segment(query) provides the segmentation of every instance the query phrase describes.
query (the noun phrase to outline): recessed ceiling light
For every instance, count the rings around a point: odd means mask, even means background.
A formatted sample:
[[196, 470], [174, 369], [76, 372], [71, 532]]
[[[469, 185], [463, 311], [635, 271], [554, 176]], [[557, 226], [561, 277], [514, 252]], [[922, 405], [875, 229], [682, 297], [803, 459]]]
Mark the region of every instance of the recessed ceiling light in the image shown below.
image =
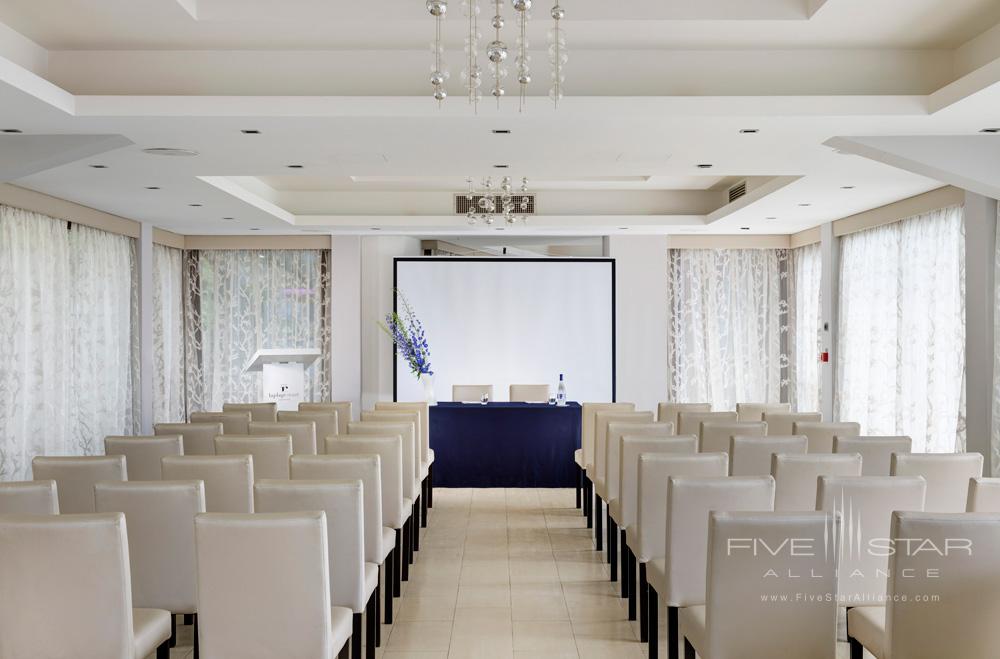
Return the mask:
[[497, 227], [496, 230], [498, 231], [502, 231], [506, 229], [503, 227]]
[[161, 188], [157, 186], [146, 186], [145, 189], [150, 190], [160, 190]]
[[95, 169], [106, 169], [107, 167], [106, 165], [98, 164], [92, 164], [88, 166]]
[[18, 129], [2, 129], [0, 132], [8, 134], [19, 134], [23, 132], [22, 130]]
[[841, 189], [844, 190], [848, 190], [855, 189], [855, 186], [851, 185], [846, 185], [848, 186], [841, 186], [840, 190]]
[[988, 133], [993, 134], [1000, 133], [1000, 127], [997, 127], [993, 128], [985, 128], [980, 130], [981, 133]]
[[712, 164], [708, 163], [701, 163], [696, 165], [697, 168], [704, 169], [712, 168], [713, 166]]
[[771, 216], [764, 218], [767, 220], [776, 220], [777, 218], [778, 217]]
[[261, 133], [261, 131], [256, 129], [243, 129], [242, 128], [241, 133], [251, 135], [256, 135]]
[[740, 128], [739, 133], [744, 134], [755, 134], [759, 132], [759, 129], [753, 128], [744, 128], [746, 129], [741, 129]]
[[228, 221], [233, 220], [236, 218], [232, 217], [223, 217], [222, 220], [226, 220]]
[[192, 203], [188, 205], [191, 207], [200, 207], [203, 205], [200, 203]]
[[749, 231], [750, 229], [750, 227], [740, 227], [740, 230], [745, 231]]
[[258, 231], [261, 229], [259, 228], [251, 228], [249, 230], [254, 231]]
[[379, 227], [371, 227], [370, 229], [373, 231], [379, 231], [382, 229]]
[[300, 164], [290, 164], [286, 166], [288, 167], [286, 168], [298, 169], [302, 169], [304, 166]]
[[626, 230], [630, 227], [618, 227], [620, 231], [621, 230]]
[[509, 164], [496, 164], [492, 167], [499, 169], [505, 169], [509, 168]]
[[803, 207], [808, 207], [812, 205], [811, 203], [799, 203], [798, 206]]
[[506, 129], [493, 129], [492, 132], [494, 134], [510, 134], [512, 130]]
[[158, 147], [156, 148], [151, 148], [143, 149], [142, 152], [149, 155], [182, 157], [192, 157], [200, 155], [197, 151], [179, 148], [166, 148]]

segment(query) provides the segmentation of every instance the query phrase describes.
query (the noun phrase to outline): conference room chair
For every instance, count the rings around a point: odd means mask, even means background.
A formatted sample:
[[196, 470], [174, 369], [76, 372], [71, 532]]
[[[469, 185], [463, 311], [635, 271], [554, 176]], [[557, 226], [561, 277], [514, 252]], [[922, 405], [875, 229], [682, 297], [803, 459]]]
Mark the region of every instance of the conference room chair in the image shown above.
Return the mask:
[[260, 403], [223, 403], [223, 412], [250, 412], [252, 422], [277, 422], [277, 402], [262, 402]]
[[710, 403], [675, 403], [659, 402], [657, 410], [657, 420], [660, 422], [668, 422], [674, 425], [675, 432], [679, 431], [679, 414], [682, 412], [695, 412], [704, 413], [713, 411]]
[[678, 419], [677, 434], [684, 435], [692, 434], [700, 436], [701, 426], [702, 422], [716, 422], [737, 423], [737, 413], [728, 411], [718, 412], [689, 412], [683, 411], [678, 414]]
[[467, 384], [463, 385], [452, 385], [452, 401], [459, 402], [480, 402], [485, 395], [489, 401], [494, 401], [494, 388], [492, 384]]
[[315, 430], [317, 453], [323, 453], [326, 437], [338, 434], [339, 430], [338, 416], [336, 412], [310, 411], [278, 411], [278, 423], [306, 423], [311, 422], [315, 424]]
[[312, 511], [325, 512], [328, 552], [331, 605], [352, 610], [351, 659], [360, 659], [362, 655], [362, 630], [364, 613], [368, 612], [368, 659], [375, 657], [374, 624], [377, 620], [374, 610], [375, 594], [378, 575], [377, 568], [366, 569], [364, 539], [363, 486], [361, 480], [303, 480], [287, 481], [268, 480], [256, 482], [254, 488], [255, 513], [290, 513]]
[[660, 452], [640, 454], [638, 460], [637, 504], [634, 540], [630, 534], [628, 539], [630, 547], [634, 549], [639, 566], [639, 594], [640, 642], [647, 642], [650, 630], [658, 624], [657, 614], [649, 608], [648, 566], [653, 561], [664, 557], [666, 550], [665, 540], [668, 521], [667, 486], [671, 476], [715, 477], [724, 478], [728, 473], [728, 455], [723, 453], [713, 454], [674, 454]]
[[158, 436], [182, 436], [183, 455], [214, 455], [214, 438], [223, 434], [223, 424], [215, 421], [215, 423], [164, 423], [154, 424], [154, 434]]
[[182, 481], [102, 482], [95, 484], [95, 500], [97, 513], [124, 513], [126, 523], [133, 606], [170, 611], [170, 648], [176, 645], [176, 629], [174, 615], [192, 616], [195, 627], [195, 657], [200, 653], [197, 643], [197, 599], [195, 577], [194, 517], [205, 512], [205, 492], [202, 480]]
[[77, 659], [131, 659], [156, 653], [157, 659], [169, 659], [170, 613], [164, 610], [133, 608], [129, 571], [129, 552], [124, 514], [119, 513], [65, 515], [0, 515], [0, 580], [4, 593], [0, 600], [0, 654], [11, 659], [70, 657]]
[[[966, 659], [993, 659], [998, 655], [996, 625], [1000, 615], [1000, 514], [941, 514], [900, 511], [892, 514], [891, 537], [894, 541], [911, 538], [922, 538], [930, 547], [952, 547], [945, 555], [930, 551], [898, 551], [889, 559], [886, 607], [859, 607], [849, 610], [847, 619], [852, 659], [860, 659], [865, 647], [877, 658], [935, 659], [951, 657]], [[955, 538], [966, 544], [971, 550], [955, 549]]]
[[889, 538], [892, 515], [893, 511], [923, 511], [927, 484], [922, 477], [855, 477], [821, 476], [818, 480], [817, 510], [840, 515], [848, 538], [845, 550], [841, 556], [838, 577], [838, 599], [843, 607], [881, 605], [885, 594], [889, 552], [879, 545]]
[[967, 505], [967, 512], [979, 512], [1000, 513], [1000, 478], [970, 478]]
[[626, 412], [635, 410], [634, 403], [616, 403], [584, 402], [581, 406], [581, 448], [574, 451], [574, 460], [579, 470], [578, 501], [578, 507], [582, 507], [583, 513], [587, 520], [587, 528], [593, 528], [593, 485], [590, 472], [593, 468], [594, 458], [595, 417], [599, 411], [611, 411]]
[[349, 422], [353, 420], [353, 403], [350, 401], [335, 401], [333, 402], [302, 402], [298, 404], [298, 411], [309, 412], [316, 411], [330, 413], [332, 412], [337, 414], [338, 434], [342, 435], [347, 434], [347, 426]]
[[833, 453], [856, 453], [862, 455], [862, 476], [888, 476], [891, 472], [891, 458], [893, 453], [910, 453], [912, 449], [912, 441], [910, 437], [902, 436], [865, 436], [845, 437], [835, 436], [833, 442]]
[[833, 443], [834, 437], [855, 437], [860, 435], [860, 424], [852, 422], [824, 423], [820, 422], [794, 422], [792, 435], [803, 435], [807, 437], [809, 444], [808, 453], [833, 453]]
[[731, 476], [771, 475], [772, 454], [805, 454], [807, 450], [807, 438], [803, 436], [789, 436], [785, 437], [773, 436], [748, 436], [734, 435], [731, 439], [729, 448]]
[[292, 439], [293, 454], [300, 454], [313, 455], [317, 454], [317, 443], [316, 426], [314, 422], [263, 422], [251, 421], [249, 435], [274, 436], [290, 435]]
[[648, 636], [649, 658], [654, 659], [658, 656], [658, 607], [661, 596], [667, 607], [667, 646], [669, 659], [679, 658], [679, 611], [683, 608], [706, 604], [706, 578], [708, 554], [708, 524], [710, 511], [772, 511], [774, 503], [774, 479], [770, 476], [730, 477], [693, 477], [672, 475], [667, 481], [665, 554], [651, 561], [648, 566], [649, 631]]
[[179, 435], [162, 435], [160, 436], [109, 436], [104, 439], [105, 455], [121, 455], [125, 457], [127, 473], [132, 481], [161, 480], [161, 458], [170, 455], [183, 455], [183, 438]]
[[207, 657], [252, 657], [256, 659], [287, 659], [291, 657], [335, 659], [351, 639], [352, 613], [350, 608], [331, 605], [330, 574], [326, 515], [322, 510], [296, 513], [248, 514], [200, 514], [195, 519], [200, 648]]
[[100, 481], [122, 481], [127, 480], [125, 457], [120, 455], [114, 456], [83, 456], [69, 457], [37, 456], [32, 461], [32, 470], [33, 480], [44, 481], [55, 481], [60, 514], [95, 513], [94, 494], [94, 484]]
[[21, 515], [32, 515], [59, 514], [57, 488], [55, 480], [37, 480], [35, 481], [0, 482], [0, 515], [16, 514]]
[[621, 469], [621, 493], [616, 508], [617, 520], [622, 532], [623, 566], [627, 561], [628, 567], [623, 569], [623, 581], [627, 590], [629, 620], [636, 620], [637, 590], [636, 584], [638, 559], [635, 552], [638, 544], [637, 533], [637, 517], [639, 497], [639, 457], [643, 454], [684, 454], [693, 455], [697, 453], [697, 438], [693, 436], [675, 436], [663, 437], [652, 435], [625, 435], [622, 440]]
[[927, 496], [924, 508], [924, 512], [943, 513], [951, 513], [966, 512], [970, 479], [982, 477], [984, 460], [983, 455], [979, 453], [927, 454], [893, 454], [890, 475], [895, 476], [921, 476], [925, 479]]
[[215, 451], [218, 456], [248, 455], [252, 456], [254, 480], [265, 479], [282, 479], [286, 480], [290, 478], [289, 460], [293, 453], [292, 446], [292, 439], [290, 435], [278, 436], [248, 435], [242, 436], [232, 435], [216, 437], [215, 444]]
[[703, 421], [698, 430], [700, 441], [700, 452], [729, 452], [732, 437], [737, 435], [744, 436], [765, 437], [767, 426], [764, 422]]
[[768, 424], [768, 434], [782, 436], [790, 436], [795, 434], [793, 431], [794, 424], [798, 422], [822, 422], [822, 413], [769, 413], [765, 412], [763, 420]]
[[165, 456], [162, 461], [163, 480], [185, 481], [190, 480], [200, 480], [204, 482], [206, 512], [231, 513], [253, 513], [253, 484], [254, 480], [253, 461], [251, 455], [191, 456]]
[[417, 484], [416, 495], [414, 502], [414, 522], [422, 528], [426, 527], [427, 502], [425, 496], [425, 488], [429, 474], [429, 463], [425, 462], [423, 453], [422, 428], [420, 413], [415, 409], [388, 409], [384, 408], [364, 411], [360, 414], [362, 422], [384, 422], [412, 424], [414, 451], [414, 467], [416, 471]]
[[426, 508], [433, 508], [433, 467], [435, 459], [434, 451], [430, 446], [430, 428], [429, 424], [430, 408], [427, 401], [377, 401], [374, 406], [374, 410], [397, 411], [417, 411], [420, 421], [419, 437], [422, 472], [426, 472], [427, 476], [424, 481], [423, 494], [426, 498]]
[[816, 511], [818, 478], [824, 476], [860, 477], [862, 473], [862, 457], [857, 454], [821, 454], [817, 455], [805, 454], [772, 454], [771, 475], [776, 479], [775, 511]]
[[548, 402], [551, 395], [551, 387], [547, 384], [511, 384], [509, 387], [509, 401], [514, 402]]
[[[839, 537], [838, 521], [822, 513], [711, 512], [708, 524], [707, 582], [704, 605], [682, 608], [679, 614], [679, 626], [687, 658], [697, 654], [703, 659], [771, 659], [782, 657], [817, 659], [835, 659], [837, 654], [837, 542], [832, 545], [832, 551], [793, 549], [788, 539], [794, 538], [799, 547], [823, 548], [830, 537]], [[774, 574], [775, 578], [761, 579], [763, 574]]]
[[189, 417], [190, 423], [221, 423], [223, 427], [223, 434], [247, 435], [249, 432], [249, 424], [251, 420], [251, 413], [248, 411], [228, 411], [226, 412], [192, 412]]
[[737, 403], [736, 406], [737, 417], [739, 422], [755, 422], [764, 421], [764, 414], [787, 414], [791, 413], [791, 407], [789, 403]]

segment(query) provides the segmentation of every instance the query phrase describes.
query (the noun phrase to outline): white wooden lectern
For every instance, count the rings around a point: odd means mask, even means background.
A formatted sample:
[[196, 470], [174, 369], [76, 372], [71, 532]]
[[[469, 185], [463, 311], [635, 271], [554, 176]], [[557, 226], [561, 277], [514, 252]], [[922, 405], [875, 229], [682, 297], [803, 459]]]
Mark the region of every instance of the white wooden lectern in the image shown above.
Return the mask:
[[293, 411], [298, 409], [298, 404], [304, 401], [304, 370], [314, 363], [321, 355], [321, 351], [317, 349], [261, 349], [256, 352], [244, 369], [244, 373], [263, 372], [262, 402], [277, 402], [277, 409], [281, 411]]

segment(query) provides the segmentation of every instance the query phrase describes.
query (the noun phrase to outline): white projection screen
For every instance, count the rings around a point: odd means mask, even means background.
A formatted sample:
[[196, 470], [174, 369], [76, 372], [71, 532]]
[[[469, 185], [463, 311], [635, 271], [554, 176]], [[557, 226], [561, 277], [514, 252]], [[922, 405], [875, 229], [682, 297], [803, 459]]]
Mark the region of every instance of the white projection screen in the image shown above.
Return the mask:
[[[613, 401], [615, 376], [615, 311], [614, 261], [610, 259], [555, 259], [438, 257], [409, 258], [395, 258], [394, 282], [424, 325], [430, 349], [436, 399], [451, 401], [453, 384], [493, 384], [495, 401], [508, 401], [510, 384], [550, 384], [554, 396], [560, 372], [565, 374], [568, 400], [577, 401]], [[424, 389], [397, 353], [395, 368], [395, 395], [397, 400], [424, 400]]]

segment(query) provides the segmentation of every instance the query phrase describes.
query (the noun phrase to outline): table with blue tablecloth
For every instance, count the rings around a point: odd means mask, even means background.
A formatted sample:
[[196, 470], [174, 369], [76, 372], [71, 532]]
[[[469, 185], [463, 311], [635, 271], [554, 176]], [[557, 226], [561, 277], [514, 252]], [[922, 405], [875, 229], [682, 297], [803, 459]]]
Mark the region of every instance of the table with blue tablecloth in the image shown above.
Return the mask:
[[573, 452], [580, 447], [582, 409], [577, 402], [559, 406], [542, 403], [490, 403], [486, 405], [475, 403], [442, 402], [430, 408], [430, 446], [435, 452], [434, 487], [576, 487], [578, 477]]

